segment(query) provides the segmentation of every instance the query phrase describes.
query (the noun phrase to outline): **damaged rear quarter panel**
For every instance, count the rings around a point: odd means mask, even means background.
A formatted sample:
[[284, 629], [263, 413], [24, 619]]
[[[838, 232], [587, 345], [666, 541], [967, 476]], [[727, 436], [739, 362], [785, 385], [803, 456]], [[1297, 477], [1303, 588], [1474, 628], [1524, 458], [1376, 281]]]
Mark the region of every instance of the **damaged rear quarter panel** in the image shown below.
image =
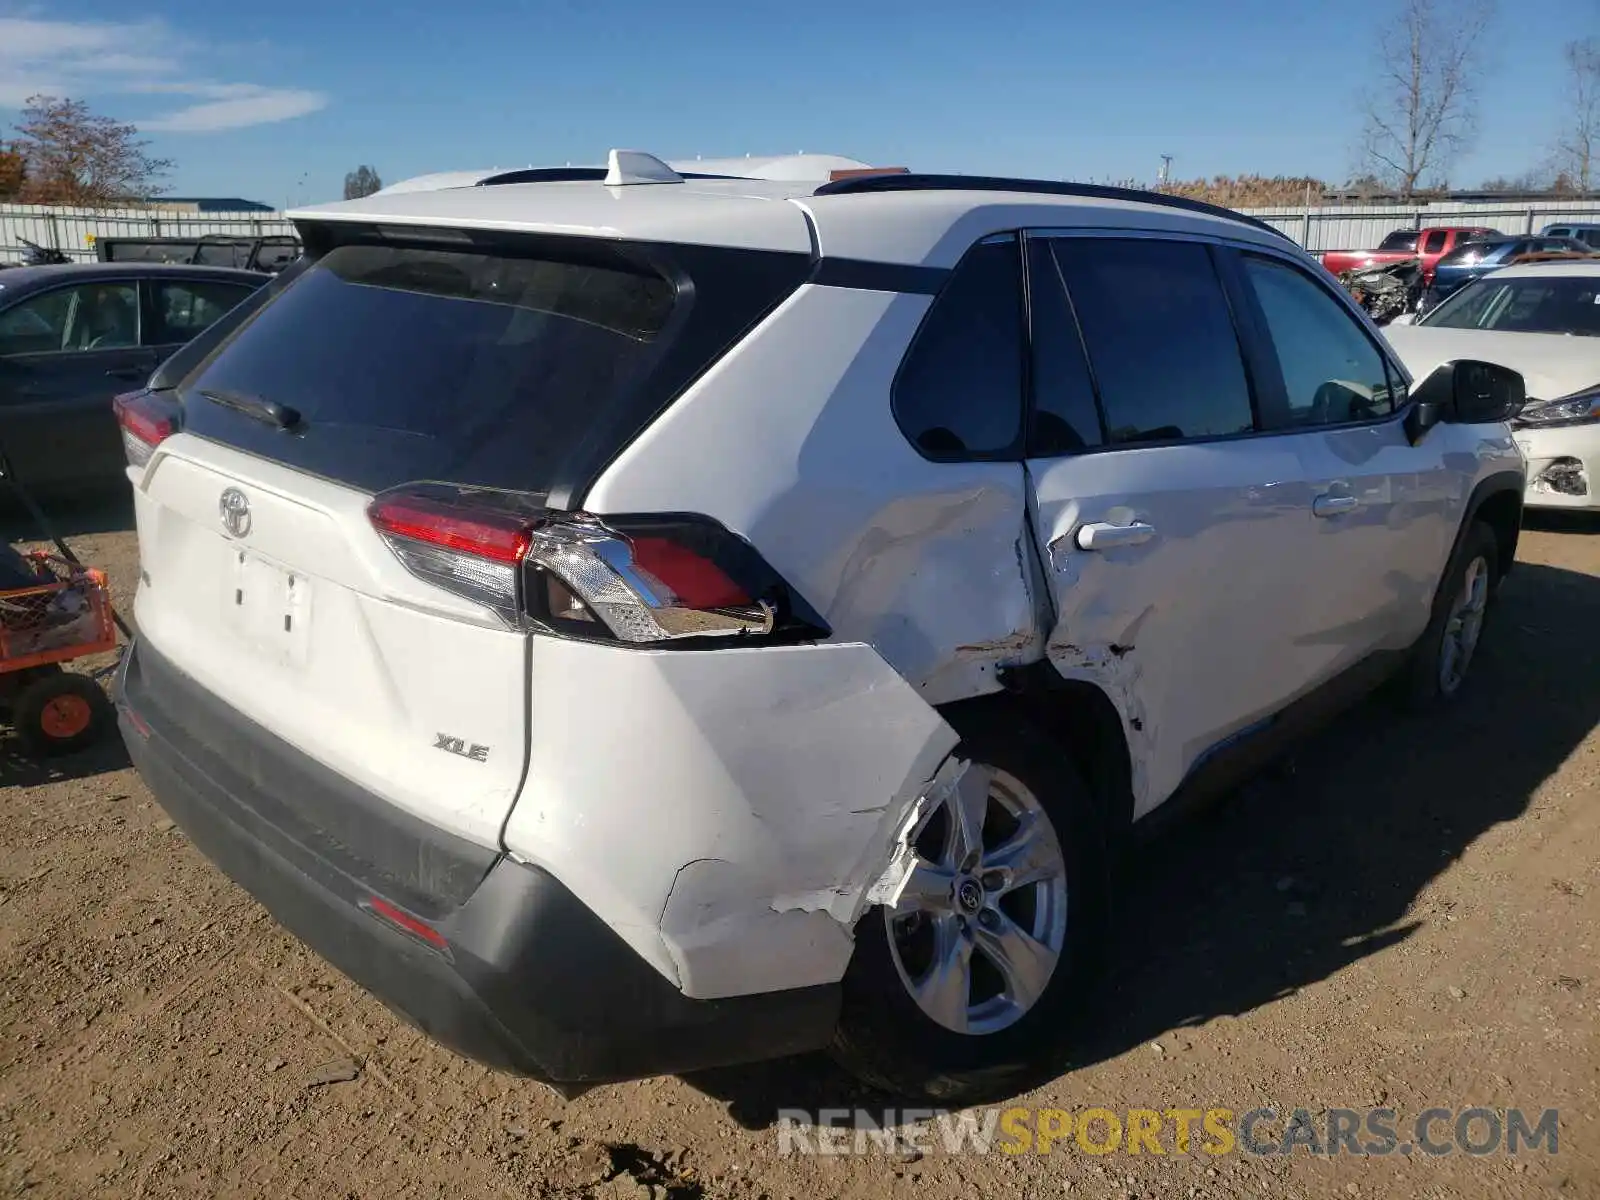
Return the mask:
[[527, 782], [504, 833], [509, 851], [548, 870], [690, 997], [713, 998], [833, 982], [842, 976], [852, 951], [852, 925], [892, 861], [906, 817], [956, 743], [955, 731], [869, 646], [859, 643], [704, 652], [639, 650], [537, 637], [534, 645], [531, 752]]
[[[1028, 487], [1023, 466], [1015, 462], [930, 462], [917, 453], [893, 419], [890, 393], [896, 371], [929, 304], [929, 297], [806, 285], [788, 299], [730, 355], [719, 362], [624, 452], [586, 498], [585, 506], [598, 513], [692, 511], [710, 515], [749, 540], [828, 622], [837, 641], [866, 641], [932, 705], [999, 691], [997, 668], [1042, 659], [1044, 627], [1027, 538]], [[705, 470], [708, 447], [736, 447]]]

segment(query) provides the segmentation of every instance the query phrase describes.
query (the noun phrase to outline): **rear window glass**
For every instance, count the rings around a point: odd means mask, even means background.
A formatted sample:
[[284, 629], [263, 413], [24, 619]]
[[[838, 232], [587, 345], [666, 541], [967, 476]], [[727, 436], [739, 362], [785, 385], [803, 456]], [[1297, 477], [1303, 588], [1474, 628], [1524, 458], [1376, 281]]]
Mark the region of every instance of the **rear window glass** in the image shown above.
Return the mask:
[[193, 389], [233, 393], [294, 407], [311, 429], [328, 424], [382, 428], [452, 441], [473, 440], [493, 432], [510, 407], [538, 414], [538, 434], [553, 438], [578, 436], [590, 409], [641, 369], [674, 308], [676, 289], [660, 275], [611, 266], [458, 250], [351, 244], [333, 249], [272, 303], [192, 381]]

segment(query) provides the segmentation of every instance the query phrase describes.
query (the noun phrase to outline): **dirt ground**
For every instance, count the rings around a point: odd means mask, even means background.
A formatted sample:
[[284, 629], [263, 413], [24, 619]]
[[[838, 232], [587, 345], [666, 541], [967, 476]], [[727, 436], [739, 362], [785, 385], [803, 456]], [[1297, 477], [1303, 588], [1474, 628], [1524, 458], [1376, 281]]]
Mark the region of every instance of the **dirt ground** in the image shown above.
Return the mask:
[[[1441, 1197], [1600, 1196], [1600, 1056], [1595, 1037], [1600, 970], [1600, 522], [1545, 522], [1528, 532], [1464, 701], [1444, 716], [1408, 717], [1376, 698], [1303, 748], [1293, 769], [1253, 783], [1235, 801], [1141, 852], [1120, 914], [1112, 979], [1076, 1068], [1016, 1103], [1039, 1107], [1305, 1109], [1395, 1107], [1403, 1124], [1427, 1108], [1560, 1109], [1559, 1153], [1367, 1157], [1155, 1155], [872, 1153], [860, 1157], [779, 1155], [778, 1110], [881, 1104], [818, 1058], [598, 1089], [569, 1103], [531, 1083], [492, 1073], [435, 1047], [298, 945], [196, 852], [155, 805], [116, 743], [42, 769], [0, 743], [0, 1193], [44, 1197], [727, 1197], [747, 1200], [810, 1197]], [[128, 515], [115, 509], [66, 514], [79, 553], [109, 568], [124, 603], [137, 575]]]

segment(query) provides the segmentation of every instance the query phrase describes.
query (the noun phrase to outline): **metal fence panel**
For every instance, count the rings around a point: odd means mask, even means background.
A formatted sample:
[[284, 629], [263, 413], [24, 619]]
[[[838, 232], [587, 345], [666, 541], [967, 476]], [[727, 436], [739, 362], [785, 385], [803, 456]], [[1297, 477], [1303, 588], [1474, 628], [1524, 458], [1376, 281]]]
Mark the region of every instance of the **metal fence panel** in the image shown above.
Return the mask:
[[25, 240], [46, 248], [61, 250], [74, 259], [91, 262], [96, 257], [94, 241], [100, 237], [195, 237], [206, 234], [253, 236], [294, 233], [292, 226], [279, 212], [201, 213], [147, 208], [108, 210], [69, 207], [0, 204], [0, 262], [18, 261], [25, 249]]
[[1392, 205], [1326, 208], [1282, 208], [1241, 210], [1282, 230], [1310, 251], [1373, 248], [1392, 230], [1453, 225], [1482, 226], [1510, 234], [1535, 233], [1552, 223], [1600, 223], [1600, 201], [1550, 201], [1518, 203], [1445, 203], [1411, 206]]

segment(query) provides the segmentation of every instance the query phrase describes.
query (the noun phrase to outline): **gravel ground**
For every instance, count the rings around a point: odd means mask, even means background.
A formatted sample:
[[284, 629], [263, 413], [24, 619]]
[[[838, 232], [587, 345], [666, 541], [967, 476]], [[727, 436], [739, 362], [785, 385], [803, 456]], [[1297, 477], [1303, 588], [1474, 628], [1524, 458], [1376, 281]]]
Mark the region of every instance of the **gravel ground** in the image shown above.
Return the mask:
[[[212, 869], [156, 807], [115, 741], [44, 768], [0, 747], [0, 1193], [35, 1196], [506, 1197], [1027, 1197], [1600, 1196], [1596, 1011], [1600, 1004], [1600, 523], [1564, 521], [1530, 529], [1464, 701], [1444, 716], [1408, 718], [1377, 698], [1304, 747], [1295, 764], [1142, 853], [1120, 916], [1112, 983], [1076, 1069], [1016, 1103], [1039, 1107], [1294, 1109], [1395, 1107], [1403, 1126], [1426, 1108], [1560, 1109], [1559, 1154], [1343, 1157], [1171, 1154], [1089, 1156], [1068, 1145], [1047, 1156], [898, 1151], [844, 1157], [779, 1154], [778, 1111], [881, 1104], [817, 1058], [597, 1089], [569, 1103], [531, 1083], [489, 1072], [435, 1047], [286, 936], [252, 900]], [[137, 573], [128, 513], [113, 508], [64, 514], [81, 556], [108, 568], [125, 603]]]

